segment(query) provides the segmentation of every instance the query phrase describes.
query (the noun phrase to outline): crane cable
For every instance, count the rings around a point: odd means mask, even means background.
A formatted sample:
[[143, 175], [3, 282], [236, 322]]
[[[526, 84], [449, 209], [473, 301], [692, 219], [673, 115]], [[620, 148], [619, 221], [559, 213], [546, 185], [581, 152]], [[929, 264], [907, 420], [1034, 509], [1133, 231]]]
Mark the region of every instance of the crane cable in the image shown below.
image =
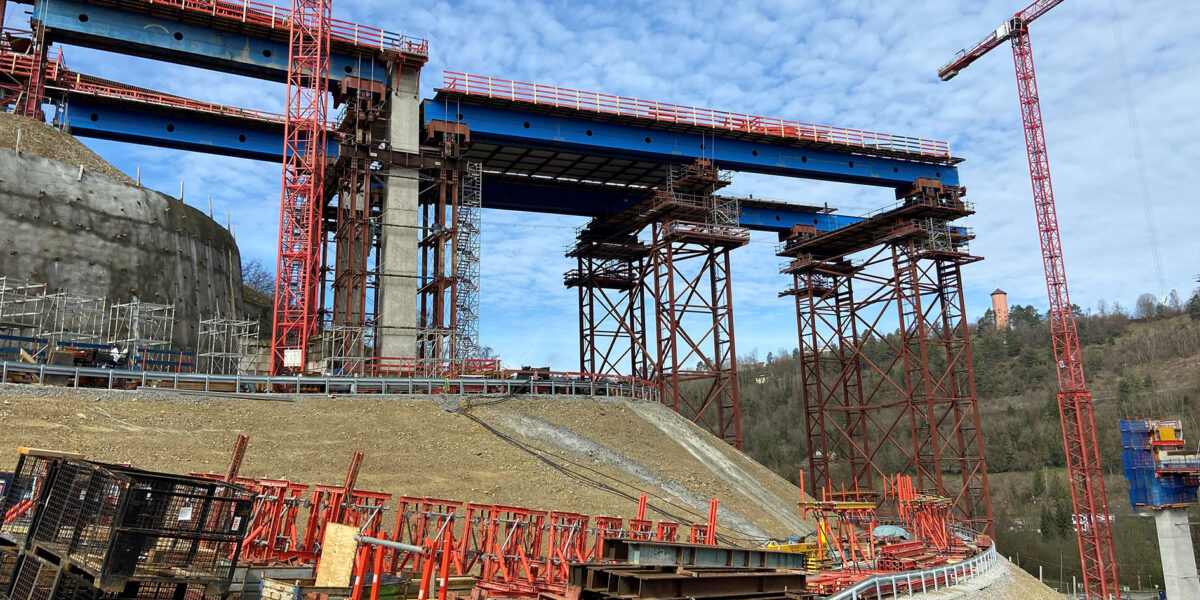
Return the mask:
[[1123, 88], [1122, 91], [1126, 107], [1127, 119], [1132, 139], [1132, 148], [1136, 165], [1141, 196], [1156, 274], [1160, 301], [1166, 301], [1166, 283], [1158, 240], [1156, 223], [1153, 208], [1149, 198], [1145, 162], [1142, 149], [1140, 130], [1136, 115], [1133, 98], [1132, 84], [1126, 58], [1120, 24], [1120, 16], [1116, 0], [1112, 0], [1113, 13], [1112, 28]]

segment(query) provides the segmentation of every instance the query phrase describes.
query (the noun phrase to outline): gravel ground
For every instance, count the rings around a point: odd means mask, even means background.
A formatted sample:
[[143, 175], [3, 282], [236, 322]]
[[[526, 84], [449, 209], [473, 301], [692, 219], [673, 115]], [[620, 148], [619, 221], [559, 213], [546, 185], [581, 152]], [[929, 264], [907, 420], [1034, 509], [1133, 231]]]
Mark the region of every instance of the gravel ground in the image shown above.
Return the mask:
[[73, 165], [83, 165], [86, 170], [112, 178], [125, 183], [134, 184], [135, 180], [114, 167], [74, 137], [66, 133], [61, 132], [44, 123], [15, 114], [0, 112], [0, 147], [16, 149], [17, 131], [21, 130], [21, 146], [19, 151]]
[[[777, 497], [777, 504], [794, 507], [800, 491], [739, 453], [728, 455], [735, 471], [753, 475], [748, 480], [734, 480], [703, 457], [714, 451], [711, 447], [696, 456], [640, 416], [641, 411], [661, 411], [656, 420], [670, 420], [695, 432], [693, 443], [723, 447], [724, 443], [691, 425], [661, 405], [633, 405], [625, 400], [572, 397], [340, 396], [272, 396], [269, 400], [206, 396], [154, 390], [106, 391], [0, 384], [0, 447], [30, 446], [80, 452], [91, 458], [170, 472], [222, 472], [237, 433], [248, 433], [251, 441], [241, 473], [256, 477], [281, 477], [308, 484], [341, 482], [352, 451], [366, 453], [359, 480], [361, 488], [411, 496], [426, 496], [624, 517], [635, 516], [637, 494], [648, 493], [650, 518], [702, 522], [707, 511], [707, 498], [715, 496], [722, 500], [721, 533], [742, 542], [762, 533], [780, 538], [812, 526], [799, 519], [797, 508], [784, 519], [761, 506], [762, 497]], [[564, 434], [557, 439], [540, 435], [548, 430]]]
[[971, 581], [960, 585], [931, 592], [914, 594], [912, 598], [935, 600], [1063, 600], [1064, 596], [1041, 583], [1024, 571], [1003, 559], [990, 571]]

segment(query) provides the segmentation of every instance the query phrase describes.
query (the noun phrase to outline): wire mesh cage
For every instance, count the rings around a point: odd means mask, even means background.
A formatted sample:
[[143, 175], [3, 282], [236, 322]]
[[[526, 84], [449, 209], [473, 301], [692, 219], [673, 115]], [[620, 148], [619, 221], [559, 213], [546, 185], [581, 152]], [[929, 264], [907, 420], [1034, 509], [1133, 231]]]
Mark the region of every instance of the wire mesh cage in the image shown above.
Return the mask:
[[13, 578], [19, 553], [18, 549], [14, 546], [0, 546], [0, 597], [4, 596]]
[[18, 464], [0, 502], [0, 541], [7, 540], [16, 545], [23, 545], [26, 539], [33, 520], [37, 500], [41, 493], [50, 465], [59, 459], [49, 456], [24, 451], [19, 455]]
[[9, 600], [98, 600], [103, 593], [81, 575], [68, 571], [61, 565], [40, 557], [27, 553], [22, 553], [17, 563], [15, 573], [7, 594]]
[[194, 583], [228, 585], [238, 556], [254, 498], [252, 492], [223, 482], [158, 473], [67, 458], [55, 466], [29, 538], [31, 547], [58, 557], [94, 578], [97, 586], [107, 592], [121, 591], [128, 581]]

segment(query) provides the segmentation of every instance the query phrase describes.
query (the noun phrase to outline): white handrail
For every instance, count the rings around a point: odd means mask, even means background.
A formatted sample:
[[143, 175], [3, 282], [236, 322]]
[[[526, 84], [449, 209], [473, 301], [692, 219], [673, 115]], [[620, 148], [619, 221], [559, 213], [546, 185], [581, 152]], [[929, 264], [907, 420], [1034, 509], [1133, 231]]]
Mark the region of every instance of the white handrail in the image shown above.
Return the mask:
[[901, 589], [906, 597], [919, 589], [921, 593], [931, 590], [935, 590], [967, 582], [982, 574], [987, 572], [999, 562], [999, 556], [994, 545], [985, 552], [962, 562], [919, 571], [900, 572], [874, 576], [828, 597], [827, 600], [859, 600], [868, 596], [862, 594], [869, 591], [871, 598], [879, 599], [891, 597], [895, 599], [901, 597]]

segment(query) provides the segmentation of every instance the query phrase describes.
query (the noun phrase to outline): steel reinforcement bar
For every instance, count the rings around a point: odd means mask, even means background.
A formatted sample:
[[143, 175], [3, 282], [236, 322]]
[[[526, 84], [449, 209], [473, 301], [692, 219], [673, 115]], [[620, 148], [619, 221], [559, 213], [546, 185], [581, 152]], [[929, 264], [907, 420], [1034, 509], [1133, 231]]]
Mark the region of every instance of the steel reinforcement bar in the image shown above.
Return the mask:
[[8, 382], [16, 374], [23, 374], [40, 385], [60, 383], [63, 387], [117, 389], [138, 387], [195, 392], [252, 394], [283, 393], [358, 394], [436, 394], [583, 395], [610, 397], [623, 397], [658, 402], [658, 391], [654, 387], [619, 381], [609, 381], [602, 377], [536, 380], [513, 378], [403, 378], [357, 377], [268, 376], [177, 373], [33, 364], [0, 360], [0, 383]]

